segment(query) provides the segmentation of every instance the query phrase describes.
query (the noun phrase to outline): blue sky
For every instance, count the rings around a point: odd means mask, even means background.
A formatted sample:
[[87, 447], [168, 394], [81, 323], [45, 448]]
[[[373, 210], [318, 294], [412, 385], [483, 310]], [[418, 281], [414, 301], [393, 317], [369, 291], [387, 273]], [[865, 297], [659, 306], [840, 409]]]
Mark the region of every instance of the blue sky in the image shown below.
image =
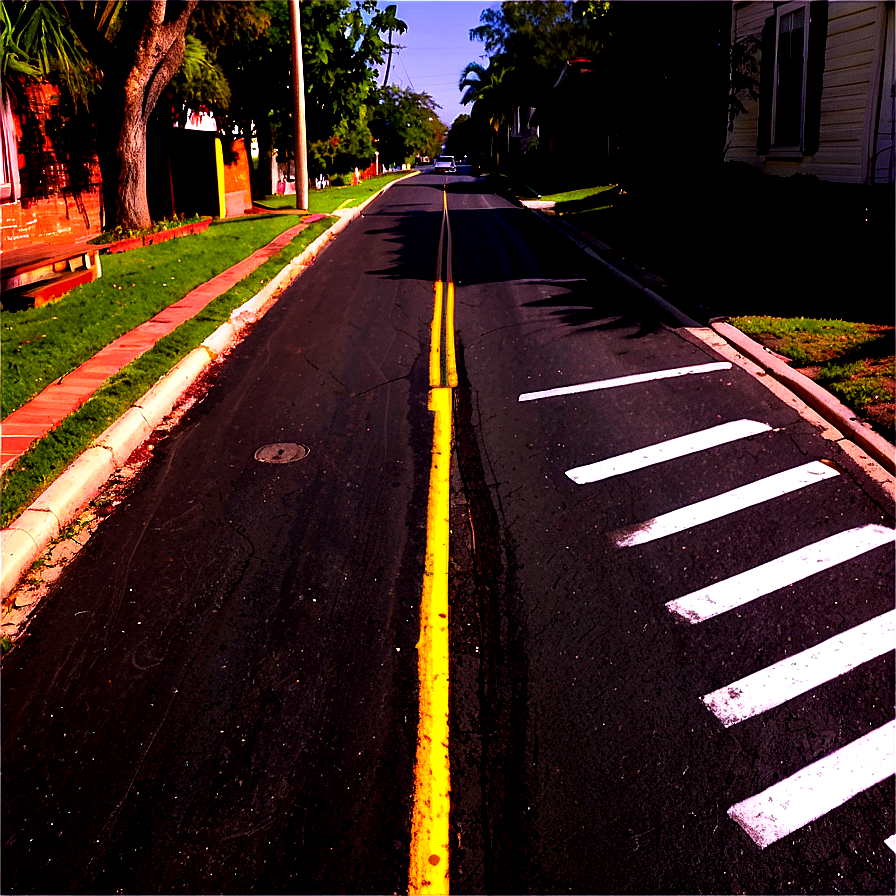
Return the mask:
[[[482, 0], [391, 0], [397, 7], [397, 16], [408, 24], [408, 31], [402, 35], [394, 35], [393, 41], [406, 48], [393, 55], [389, 81], [393, 84], [429, 94], [441, 107], [439, 117], [449, 127], [459, 114], [470, 114], [471, 106], [460, 106], [461, 93], [457, 87], [461, 72], [467, 63], [475, 61], [485, 64], [483, 43], [469, 40], [469, 30], [478, 26], [482, 10], [489, 7], [500, 8], [500, 3], [489, 3]], [[380, 77], [380, 83], [385, 72], [383, 68]]]

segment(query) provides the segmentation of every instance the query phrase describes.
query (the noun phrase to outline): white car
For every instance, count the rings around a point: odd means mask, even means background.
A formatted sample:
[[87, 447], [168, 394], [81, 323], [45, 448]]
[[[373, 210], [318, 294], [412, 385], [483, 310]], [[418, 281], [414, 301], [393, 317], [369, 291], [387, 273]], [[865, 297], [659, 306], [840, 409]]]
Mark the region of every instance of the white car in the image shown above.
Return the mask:
[[439, 156], [435, 159], [433, 167], [435, 173], [456, 173], [456, 164], [453, 156]]

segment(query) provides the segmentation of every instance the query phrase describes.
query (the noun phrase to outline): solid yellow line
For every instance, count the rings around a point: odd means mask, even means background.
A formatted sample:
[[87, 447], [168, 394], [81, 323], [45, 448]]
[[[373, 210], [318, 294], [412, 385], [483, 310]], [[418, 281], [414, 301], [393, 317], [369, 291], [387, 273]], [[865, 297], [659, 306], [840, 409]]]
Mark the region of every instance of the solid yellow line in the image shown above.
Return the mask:
[[440, 281], [435, 283], [434, 312], [431, 327], [431, 343], [429, 373], [429, 383], [431, 388], [441, 387], [441, 336], [443, 293], [443, 283]]
[[418, 643], [419, 715], [409, 879], [409, 894], [449, 894], [449, 831], [450, 809], [449, 723], [448, 569], [449, 549], [449, 489], [452, 419], [452, 389], [436, 387], [430, 391], [429, 407], [434, 413], [433, 443], [427, 516], [427, 544], [420, 621], [420, 639]]
[[454, 313], [455, 309], [455, 290], [453, 282], [449, 281], [447, 285], [446, 310], [446, 321], [445, 325], [446, 337], [446, 362], [448, 385], [455, 388], [458, 383], [458, 378], [456, 366]]

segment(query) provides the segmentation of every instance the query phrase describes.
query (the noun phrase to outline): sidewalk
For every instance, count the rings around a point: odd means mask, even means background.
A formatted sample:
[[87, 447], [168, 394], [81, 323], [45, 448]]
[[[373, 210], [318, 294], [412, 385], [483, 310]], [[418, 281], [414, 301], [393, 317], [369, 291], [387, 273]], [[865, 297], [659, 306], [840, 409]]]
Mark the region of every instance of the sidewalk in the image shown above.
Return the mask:
[[[172, 332], [290, 243], [307, 224], [327, 216], [311, 215], [303, 218], [302, 222], [287, 230], [268, 244], [237, 264], [201, 285], [142, 325], [118, 338], [92, 358], [46, 388], [34, 398], [2, 421], [1, 470], [5, 471], [16, 462], [34, 441], [43, 437], [87, 400], [108, 379], [155, 345], [158, 340]], [[39, 248], [16, 251], [39, 256]]]

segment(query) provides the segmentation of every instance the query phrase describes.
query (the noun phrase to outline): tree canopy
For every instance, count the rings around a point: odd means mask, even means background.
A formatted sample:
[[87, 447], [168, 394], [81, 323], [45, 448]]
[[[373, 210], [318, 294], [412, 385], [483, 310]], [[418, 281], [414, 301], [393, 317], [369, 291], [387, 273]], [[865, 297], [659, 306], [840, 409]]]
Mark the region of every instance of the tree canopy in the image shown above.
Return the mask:
[[472, 120], [490, 122], [498, 137], [496, 147], [508, 146], [508, 120], [513, 108], [536, 108], [539, 127], [552, 129], [567, 147], [574, 145], [576, 127], [581, 131], [578, 143], [604, 146], [604, 155], [616, 168], [606, 173], [619, 177], [622, 170], [643, 172], [655, 169], [657, 138], [669, 140], [690, 165], [699, 166], [721, 155], [721, 137], [726, 105], [730, 4], [598, 2], [579, 0], [545, 0], [541, 2], [506, 2], [482, 12], [479, 26], [470, 31], [470, 39], [481, 42], [489, 58], [487, 67], [473, 62], [464, 69], [459, 86], [465, 103], [473, 103]]
[[415, 92], [411, 90], [388, 86], [379, 91], [378, 103], [373, 110], [370, 127], [376, 141], [376, 147], [382, 163], [389, 166], [398, 165], [411, 161], [416, 157], [431, 157], [439, 153], [446, 130], [436, 111], [439, 107], [428, 94]]
[[[185, 119], [185, 106], [206, 108], [215, 115], [221, 133], [258, 139], [263, 158], [269, 160], [274, 147], [286, 158], [292, 155], [294, 131], [288, 12], [286, 0], [202, 0], [145, 0], [141, 2], [70, 0], [2, 0], [3, 87], [10, 90], [22, 77], [52, 79], [76, 102], [88, 105], [97, 133], [96, 149], [100, 163], [107, 226], [145, 227], [150, 223], [146, 195], [146, 131], [155, 107], [162, 119]], [[373, 158], [374, 144], [370, 126], [382, 101], [407, 107], [408, 98], [381, 97], [377, 88], [377, 67], [383, 64], [388, 44], [384, 34], [406, 31], [392, 4], [381, 9], [375, 0], [306, 0], [300, 5], [309, 145], [319, 147], [318, 161], [360, 164]], [[423, 135], [411, 127], [418, 144]]]

